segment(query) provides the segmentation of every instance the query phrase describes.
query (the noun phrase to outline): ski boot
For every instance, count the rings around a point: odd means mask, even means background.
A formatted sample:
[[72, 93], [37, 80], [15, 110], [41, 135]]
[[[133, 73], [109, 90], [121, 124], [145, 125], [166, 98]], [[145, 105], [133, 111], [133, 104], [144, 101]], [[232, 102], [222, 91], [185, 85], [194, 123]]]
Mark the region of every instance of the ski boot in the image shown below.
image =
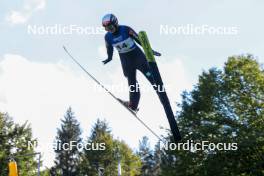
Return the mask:
[[134, 108], [130, 102], [129, 101], [125, 101], [118, 98], [118, 101], [123, 104], [126, 108], [134, 114], [136, 114], [138, 112], [139, 108]]

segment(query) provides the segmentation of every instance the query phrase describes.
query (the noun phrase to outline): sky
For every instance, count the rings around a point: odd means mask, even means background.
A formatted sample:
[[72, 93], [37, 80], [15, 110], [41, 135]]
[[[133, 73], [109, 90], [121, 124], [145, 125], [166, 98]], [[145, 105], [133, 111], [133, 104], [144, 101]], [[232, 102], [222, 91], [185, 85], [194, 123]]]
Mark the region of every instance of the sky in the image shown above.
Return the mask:
[[[118, 18], [120, 24], [131, 26], [135, 31], [146, 30], [153, 48], [162, 53], [162, 57], [156, 58], [173, 108], [176, 112], [176, 103], [181, 101], [181, 93], [185, 90], [190, 91], [197, 82], [199, 74], [212, 67], [222, 67], [229, 56], [249, 53], [254, 55], [260, 63], [264, 63], [264, 43], [263, 39], [264, 23], [260, 20], [264, 15], [263, 8], [264, 2], [259, 0], [224, 0], [220, 1], [212, 0], [203, 0], [199, 1], [191, 0], [184, 1], [174, 0], [154, 1], [147, 0], [143, 2], [136, 0], [129, 4], [125, 1], [119, 0], [100, 1], [96, 2], [73, 0], [64, 1], [32, 0], [1, 0], [0, 17], [0, 111], [9, 113], [17, 123], [30, 122], [34, 135], [39, 141], [40, 145], [38, 150], [42, 153], [45, 167], [52, 165], [54, 154], [51, 148], [51, 144], [55, 138], [57, 129], [68, 107], [71, 106], [81, 126], [84, 139], [89, 135], [92, 126], [97, 118], [104, 119], [108, 122], [112, 130], [114, 137], [125, 141], [131, 148], [136, 149], [139, 141], [145, 134], [149, 137], [152, 146], [157, 142], [156, 138], [139, 123], [134, 117], [102, 90], [95, 90], [95, 83], [77, 66], [70, 59], [61, 47], [65, 45], [74, 57], [91, 73], [102, 83], [109, 86], [114, 85], [123, 85], [125, 88], [127, 83], [122, 71], [117, 53], [115, 52], [113, 61], [104, 66], [101, 61], [107, 58], [104, 40], [104, 32], [101, 27], [101, 17], [107, 13], [114, 13]], [[144, 121], [157, 133], [161, 135], [166, 133], [160, 127], [168, 128], [168, 123], [164, 112], [154, 91], [142, 91], [138, 116]], [[79, 33], [74, 30], [63, 33], [58, 33], [59, 27], [68, 27], [84, 29], [87, 33]], [[113, 90], [115, 95], [124, 99], [128, 99], [128, 92]], [[149, 84], [139, 72], [138, 77], [140, 86], [149, 86]], [[191, 29], [203, 28], [209, 29], [202, 32], [190, 33]], [[47, 29], [57, 26], [57, 31], [52, 33]], [[33, 29], [37, 29], [35, 33]]]

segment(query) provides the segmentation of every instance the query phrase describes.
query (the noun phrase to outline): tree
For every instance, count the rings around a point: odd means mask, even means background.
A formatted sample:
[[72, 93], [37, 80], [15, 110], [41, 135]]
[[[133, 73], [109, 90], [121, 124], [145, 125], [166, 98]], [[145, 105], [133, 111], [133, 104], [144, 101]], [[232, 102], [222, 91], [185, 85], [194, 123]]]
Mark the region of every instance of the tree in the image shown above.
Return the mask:
[[162, 141], [160, 141], [155, 145], [154, 154], [154, 162], [155, 164], [152, 170], [153, 170], [153, 175], [156, 176], [160, 176], [161, 172], [161, 166], [160, 168], [161, 164], [161, 159], [162, 151], [160, 147], [160, 142]]
[[[98, 169], [102, 169], [106, 175], [115, 175], [117, 172], [117, 167], [116, 169], [117, 164], [114, 158], [113, 152], [114, 148], [114, 142], [107, 123], [105, 121], [101, 121], [98, 119], [94, 126], [93, 126], [90, 137], [87, 139], [86, 144], [89, 144], [90, 147], [84, 150], [83, 160], [82, 167], [83, 174], [93, 175], [97, 175], [99, 171], [98, 170]], [[102, 149], [100, 145], [104, 147]]]
[[29, 148], [28, 143], [33, 143], [37, 140], [32, 138], [32, 130], [30, 126], [27, 122], [21, 125], [15, 123], [10, 116], [6, 113], [0, 113], [0, 170], [0, 174], [4, 176], [4, 175], [8, 175], [8, 163], [10, 158], [14, 158], [17, 164], [18, 168], [19, 175], [24, 176], [31, 176], [36, 175], [37, 167], [37, 163], [32, 155], [30, 156], [24, 156], [29, 154], [34, 153], [34, 147], [30, 147]]
[[139, 159], [126, 144], [122, 141], [115, 140], [112, 135], [109, 127], [106, 121], [102, 121], [98, 119], [92, 129], [90, 137], [89, 136], [85, 144], [89, 144], [90, 149], [85, 149], [83, 153], [82, 159], [81, 170], [81, 175], [89, 175], [93, 176], [98, 175], [98, 169], [101, 169], [104, 173], [104, 175], [117, 175], [118, 164], [118, 160], [121, 160], [122, 171], [122, 175], [132, 176], [139, 175], [140, 160]]
[[155, 162], [154, 157], [154, 153], [150, 148], [149, 140], [145, 135], [140, 142], [139, 144], [139, 148], [138, 155], [140, 156], [142, 164], [141, 171], [141, 175], [144, 176], [153, 176], [154, 174]]
[[264, 175], [264, 122], [264, 71], [260, 64], [250, 55], [244, 56], [233, 56], [228, 59], [223, 70], [212, 68], [207, 72], [203, 72], [199, 78], [199, 82], [191, 92], [184, 92], [182, 96], [183, 99], [180, 105], [181, 109], [177, 114], [181, 131], [184, 141], [191, 140], [195, 142], [208, 141], [215, 144], [220, 143], [237, 143], [237, 150], [194, 150], [190, 151], [176, 150], [163, 150], [162, 161], [162, 174], [167, 176], [174, 175], [178, 176], [185, 175], [199, 176], [214, 175], [228, 175], [235, 176], [239, 175], [243, 176]]
[[80, 138], [81, 132], [80, 125], [73, 113], [71, 107], [69, 107], [64, 117], [65, 118], [61, 120], [62, 123], [60, 129], [57, 130], [56, 143], [55, 154], [56, 152], [55, 166], [56, 167], [52, 168], [52, 173], [60, 175], [65, 176], [74, 176], [78, 174], [79, 170], [78, 166], [80, 162], [80, 152], [82, 152], [78, 150], [78, 145], [81, 144], [82, 139]]
[[115, 139], [116, 145], [119, 149], [120, 156], [121, 162], [122, 172], [122, 176], [136, 176], [141, 175], [141, 171], [140, 170], [141, 166], [141, 162], [140, 159], [132, 150], [124, 141], [120, 141], [116, 140]]

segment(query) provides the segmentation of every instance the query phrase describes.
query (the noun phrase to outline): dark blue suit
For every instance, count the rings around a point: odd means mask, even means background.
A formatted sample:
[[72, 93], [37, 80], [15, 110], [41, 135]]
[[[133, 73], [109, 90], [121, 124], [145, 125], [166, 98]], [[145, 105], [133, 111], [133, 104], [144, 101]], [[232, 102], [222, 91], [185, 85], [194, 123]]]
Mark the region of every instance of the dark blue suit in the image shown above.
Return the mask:
[[105, 36], [106, 48], [107, 46], [108, 59], [112, 59], [114, 46], [117, 50], [119, 54], [121, 62], [124, 75], [127, 77], [128, 83], [130, 90], [130, 102], [132, 106], [132, 107], [136, 109], [138, 105], [140, 97], [140, 92], [138, 86], [138, 84], [136, 78], [136, 70], [137, 70], [141, 71], [150, 82], [153, 85], [155, 85], [148, 63], [144, 54], [141, 49], [137, 46], [136, 41], [139, 45], [140, 43], [137, 34], [133, 29], [127, 26], [121, 25], [120, 25], [115, 33], [107, 32]]

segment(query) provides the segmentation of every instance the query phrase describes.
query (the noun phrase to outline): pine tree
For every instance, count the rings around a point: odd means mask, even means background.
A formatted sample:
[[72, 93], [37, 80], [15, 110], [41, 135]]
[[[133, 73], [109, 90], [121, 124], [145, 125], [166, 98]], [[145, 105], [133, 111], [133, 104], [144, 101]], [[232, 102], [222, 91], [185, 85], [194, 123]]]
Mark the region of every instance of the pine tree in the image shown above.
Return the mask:
[[141, 172], [142, 176], [149, 176], [153, 175], [153, 170], [155, 166], [155, 163], [153, 151], [150, 148], [149, 140], [148, 137], [144, 136], [140, 142], [139, 147], [138, 155], [140, 156], [142, 164]]
[[61, 120], [62, 123], [60, 129], [57, 130], [56, 143], [55, 154], [56, 152], [55, 166], [52, 170], [52, 173], [64, 176], [74, 176], [78, 175], [79, 170], [78, 167], [80, 160], [80, 152], [82, 152], [78, 150], [77, 144], [81, 144], [82, 140], [80, 136], [81, 134], [80, 124], [79, 123], [74, 115], [73, 110], [72, 112], [71, 106], [67, 111], [64, 117], [65, 118]]
[[[113, 154], [114, 147], [114, 143], [113, 138], [111, 134], [111, 130], [109, 129], [108, 124], [104, 121], [100, 121], [99, 118], [93, 127], [90, 136], [85, 143], [89, 144], [90, 148], [84, 150], [83, 162], [82, 165], [83, 174], [92, 175], [98, 175], [99, 169], [103, 170], [106, 176], [107, 175], [115, 175], [117, 172], [117, 163], [114, 158], [114, 152]], [[105, 146], [102, 148], [99, 145]]]
[[170, 176], [197, 176], [224, 175], [235, 176], [239, 175], [243, 176], [264, 175], [264, 124], [264, 70], [250, 54], [246, 56], [235, 56], [229, 58], [223, 70], [215, 68], [211, 69], [207, 72], [203, 72], [199, 78], [199, 82], [192, 91], [183, 93], [183, 99], [181, 105], [181, 111], [177, 113], [179, 124], [184, 141], [189, 140], [193, 140], [194, 142], [209, 141], [213, 143], [237, 143], [238, 150], [202, 150], [198, 151], [168, 150], [164, 150], [162, 157], [162, 175]]
[[112, 135], [109, 126], [106, 121], [102, 121], [98, 119], [92, 129], [91, 134], [85, 142], [94, 148], [90, 150], [85, 149], [82, 156], [81, 171], [81, 175], [85, 175], [94, 176], [98, 175], [99, 169], [103, 170], [104, 175], [117, 175], [118, 171], [118, 160], [121, 159], [122, 175], [126, 176], [132, 176], [139, 175], [140, 171], [139, 170], [140, 163], [139, 159], [127, 145], [122, 141], [115, 140]]
[[162, 151], [160, 147], [160, 141], [155, 145], [154, 154], [154, 162], [155, 164], [152, 170], [153, 170], [153, 176], [159, 176], [161, 172], [161, 166], [160, 168], [161, 164], [161, 159]]

